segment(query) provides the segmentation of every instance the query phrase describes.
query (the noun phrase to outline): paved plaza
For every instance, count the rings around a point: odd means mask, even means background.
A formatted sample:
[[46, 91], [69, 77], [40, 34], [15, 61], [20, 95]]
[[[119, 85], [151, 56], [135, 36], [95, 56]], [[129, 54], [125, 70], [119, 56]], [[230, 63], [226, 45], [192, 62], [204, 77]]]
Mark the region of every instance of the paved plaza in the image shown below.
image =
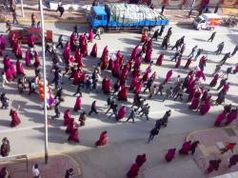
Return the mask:
[[[227, 135], [228, 131], [224, 128], [213, 128], [216, 117], [223, 109], [223, 105], [212, 106], [209, 112], [203, 116], [196, 112], [189, 110], [186, 102], [187, 96], [186, 94], [183, 101], [166, 100], [164, 103], [159, 95], [145, 101], [150, 104], [149, 120], [137, 117], [135, 123], [125, 123], [125, 119], [118, 122], [104, 114], [107, 108], [106, 101], [108, 97], [101, 90], [101, 83], [104, 76], [109, 76], [114, 81], [116, 81], [108, 70], [102, 72], [97, 92], [86, 92], [83, 88], [82, 109], [89, 113], [92, 101], [97, 100], [99, 115], [87, 116], [86, 125], [79, 128], [80, 144], [69, 144], [67, 140], [68, 136], [63, 125], [63, 112], [67, 109], [73, 109], [76, 97], [72, 96], [77, 87], [67, 77], [63, 77], [63, 93], [64, 101], [60, 106], [61, 115], [59, 119], [53, 120], [49, 119], [49, 142], [50, 156], [49, 167], [53, 161], [57, 162], [56, 153], [70, 156], [74, 161], [68, 158], [69, 164], [58, 163], [57, 167], [62, 170], [57, 176], [63, 177], [65, 170], [70, 167], [80, 169], [78, 177], [89, 178], [121, 178], [126, 177], [126, 173], [138, 154], [146, 153], [147, 161], [141, 169], [138, 178], [198, 178], [209, 177], [204, 172], [210, 158], [218, 155], [217, 142], [237, 141], [237, 121], [233, 122], [227, 129], [231, 129], [236, 134], [232, 137]], [[43, 166], [43, 158], [36, 159], [35, 156], [44, 154], [44, 118], [37, 94], [28, 96], [26, 91], [23, 95], [18, 93], [16, 82], [12, 82], [3, 87], [0, 91], [5, 92], [10, 99], [10, 106], [16, 108], [20, 105], [19, 115], [22, 122], [17, 128], [10, 128], [10, 121], [9, 110], [1, 110], [0, 133], [1, 138], [7, 136], [11, 144], [10, 156], [24, 153], [33, 158], [31, 162], [40, 161], [43, 173], [47, 168]], [[214, 55], [217, 45], [224, 40], [225, 44], [224, 53], [232, 51], [238, 43], [238, 32], [237, 28], [218, 27], [216, 36], [213, 42], [206, 42], [212, 32], [204, 30], [200, 31], [194, 30], [191, 25], [179, 25], [172, 24], [171, 46], [175, 41], [185, 35], [186, 48], [181, 66], [185, 65], [187, 56], [195, 45], [204, 49], [203, 55], [207, 56], [208, 60], [205, 70], [206, 80], [201, 83], [208, 89], [216, 64], [222, 59], [223, 55]], [[140, 43], [140, 34], [123, 32], [125, 33], [106, 33], [101, 36], [102, 40], [95, 40], [87, 46], [90, 52], [94, 43], [98, 44], [98, 58], [88, 57], [84, 58], [84, 71], [90, 75], [100, 61], [100, 57], [104, 48], [107, 44], [110, 55], [120, 50], [127, 60], [130, 56], [132, 49]], [[167, 72], [172, 68], [175, 73], [166, 88], [173, 85], [178, 74], [183, 78], [190, 72], [182, 67], [174, 68], [175, 62], [170, 61], [176, 51], [169, 50], [165, 51], [160, 49], [162, 38], [157, 41], [153, 41], [153, 62], [152, 69], [157, 75], [155, 82], [157, 85], [163, 81]], [[178, 151], [185, 139], [201, 140], [201, 144], [194, 156], [176, 156], [172, 162], [168, 163], [163, 159], [168, 148], [176, 147]], [[150, 144], [146, 143], [150, 131], [154, 126], [156, 120], [162, 117], [169, 108], [173, 111], [166, 128], [161, 128], [159, 135]], [[45, 28], [54, 31], [54, 38], [56, 42], [60, 34], [64, 35], [65, 42], [69, 40], [74, 24], [58, 23], [48, 23]], [[237, 74], [229, 74], [230, 89], [226, 97], [225, 103], [237, 105], [238, 95]], [[103, 130], [108, 130], [109, 144], [101, 148], [95, 148], [94, 144]], [[215, 176], [238, 170], [237, 166], [228, 169], [225, 161], [219, 171], [209, 176]], [[238, 54], [228, 59], [226, 64], [221, 67], [224, 73], [228, 67], [237, 64]], [[53, 74], [49, 72], [52, 66], [51, 58], [47, 54], [47, 78], [50, 82], [53, 78]], [[118, 102], [119, 106], [124, 105], [128, 108], [127, 117], [133, 101], [133, 95], [130, 91], [128, 102]], [[164, 51], [165, 59], [162, 66], [156, 66], [155, 63], [158, 57]], [[34, 76], [34, 69], [23, 66], [29, 78]], [[79, 25], [80, 34], [88, 31], [88, 25]], [[212, 100], [216, 100], [218, 91], [211, 88]], [[0, 33], [5, 35], [5, 24], [1, 23]], [[198, 64], [199, 60], [192, 62], [190, 68], [195, 68]], [[15, 62], [15, 57], [11, 52], [8, 44], [7, 51]], [[73, 112], [74, 117], [78, 123], [79, 112]], [[227, 161], [231, 153], [221, 157]], [[54, 111], [49, 109], [49, 117], [54, 115]], [[142, 64], [142, 70], [145, 70], [148, 64]], [[148, 92], [141, 96], [148, 99]], [[41, 53], [41, 48], [37, 45], [36, 50]], [[9, 168], [13, 173], [12, 165], [8, 163]], [[44, 173], [42, 177], [52, 178]], [[27, 46], [24, 46], [22, 51], [26, 52]], [[58, 54], [62, 54], [62, 50], [58, 50]], [[12, 28], [21, 28], [21, 25]], [[60, 155], [58, 159], [65, 157]], [[18, 177], [14, 173], [13, 178]], [[4, 68], [2, 62], [0, 67]], [[5, 164], [0, 164], [0, 168]], [[236, 148], [234, 153], [238, 152]]]

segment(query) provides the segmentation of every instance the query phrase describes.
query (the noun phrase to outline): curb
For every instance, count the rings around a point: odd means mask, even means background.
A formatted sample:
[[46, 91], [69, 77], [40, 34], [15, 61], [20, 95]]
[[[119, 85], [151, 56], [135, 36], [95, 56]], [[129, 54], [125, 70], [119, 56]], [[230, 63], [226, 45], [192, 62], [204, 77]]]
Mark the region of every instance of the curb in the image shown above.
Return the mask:
[[186, 136], [185, 141], [188, 141], [190, 139], [188, 138], [192, 136], [191, 135], [201, 132], [203, 132], [211, 130], [216, 130], [228, 128], [234, 128], [238, 126], [227, 126], [225, 127], [215, 127], [206, 129], [196, 130], [191, 132]]

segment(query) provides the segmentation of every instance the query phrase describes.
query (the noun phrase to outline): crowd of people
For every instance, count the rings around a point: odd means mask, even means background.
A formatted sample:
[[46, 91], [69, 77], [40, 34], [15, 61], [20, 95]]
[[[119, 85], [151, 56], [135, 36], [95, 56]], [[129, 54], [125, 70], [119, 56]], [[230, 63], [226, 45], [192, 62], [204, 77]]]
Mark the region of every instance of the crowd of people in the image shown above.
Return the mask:
[[[157, 82], [158, 77], [157, 72], [152, 70], [152, 65], [162, 66], [166, 55], [162, 52], [154, 62], [152, 57], [153, 47], [153, 40], [163, 36], [165, 26], [163, 26], [150, 37], [146, 30], [142, 34], [140, 44], [136, 45], [132, 51], [129, 57], [124, 56], [119, 49], [114, 55], [109, 55], [109, 46], [104, 47], [102, 54], [99, 58], [98, 64], [92, 72], [86, 72], [83, 60], [88, 56], [98, 58], [97, 43], [95, 43], [90, 51], [87, 43], [93, 43], [95, 37], [101, 38], [99, 30], [95, 35], [91, 28], [87, 33], [79, 34], [77, 25], [75, 26], [67, 42], [65, 43], [62, 35], [59, 36], [58, 43], [47, 44], [46, 49], [47, 56], [52, 60], [52, 66], [50, 75], [53, 76], [53, 80], [47, 83], [47, 96], [44, 95], [43, 88], [43, 80], [41, 70], [41, 59], [35, 47], [36, 39], [34, 34], [29, 35], [27, 41], [27, 49], [24, 53], [22, 42], [12, 32], [8, 40], [4, 35], [0, 35], [0, 53], [3, 58], [3, 71], [1, 77], [3, 88], [10, 83], [16, 82], [18, 91], [20, 95], [38, 93], [42, 105], [45, 96], [47, 99], [47, 105], [48, 109], [54, 109], [56, 115], [51, 118], [56, 119], [61, 117], [61, 112], [60, 106], [62, 102], [66, 102], [63, 96], [63, 91], [65, 87], [63, 83], [63, 78], [68, 78], [76, 88], [74, 107], [64, 111], [63, 124], [66, 128], [66, 133], [69, 134], [68, 141], [72, 143], [80, 143], [79, 130], [79, 126], [85, 126], [87, 117], [100, 112], [97, 105], [97, 100], [93, 101], [88, 112], [82, 109], [83, 99], [83, 92], [93, 92], [98, 93], [101, 91], [107, 96], [107, 109], [104, 114], [107, 115], [111, 110], [110, 119], [113, 115], [116, 122], [126, 119], [125, 121], [134, 123], [136, 118], [144, 118], [149, 121], [150, 105], [149, 100], [153, 98], [158, 98], [163, 102], [170, 99], [175, 100], [186, 101], [190, 110], [194, 112], [198, 112], [202, 115], [207, 114], [212, 106], [223, 104], [230, 87], [228, 80], [228, 75], [238, 73], [238, 65], [230, 67], [225, 72], [221, 73], [221, 67], [226, 63], [228, 59], [234, 56], [238, 50], [238, 45], [230, 52], [225, 54], [215, 69], [209, 87], [205, 84], [206, 76], [204, 72], [208, 58], [202, 54], [204, 50], [195, 45], [192, 49], [188, 56], [183, 55], [186, 49], [186, 37], [182, 36], [171, 46], [170, 39], [173, 33], [172, 26], [168, 29], [162, 40], [161, 49], [175, 51], [174, 55], [170, 60], [175, 62], [174, 69], [169, 69], [161, 82]], [[237, 107], [230, 105], [226, 105], [223, 112], [218, 115], [215, 121], [215, 126], [220, 126], [225, 119], [225, 126], [237, 119]], [[150, 143], [159, 132], [161, 127], [167, 127], [169, 117], [171, 116], [171, 110], [168, 110], [162, 118], [157, 120], [155, 125], [150, 132], [148, 143]], [[185, 141], [178, 153], [183, 154], [194, 153], [199, 141]], [[138, 174], [139, 169], [146, 160], [145, 153], [132, 166], [127, 176], [131, 178]], [[16, 127], [21, 124], [21, 120], [18, 111], [20, 107], [16, 108], [10, 107], [11, 127]], [[107, 145], [109, 140], [108, 133], [106, 130], [101, 132], [99, 138], [95, 143], [95, 147]], [[8, 156], [10, 149], [10, 143], [5, 137], [2, 142], [1, 151], [1, 156]], [[6, 92], [2, 92], [0, 99], [3, 109], [9, 109], [9, 99]], [[176, 148], [170, 148], [165, 157], [166, 161], [170, 162], [174, 157], [176, 152]], [[218, 44], [217, 49], [214, 54], [220, 56], [223, 52], [225, 43], [223, 42]], [[129, 109], [124, 103], [128, 102], [128, 92], [134, 93], [133, 102]], [[175, 76], [175, 68], [181, 68], [187, 73], [184, 79], [179, 75]], [[217, 89], [217, 99], [213, 99], [211, 92], [218, 82], [221, 77], [220, 83]], [[29, 76], [25, 71], [26, 67], [34, 70], [34, 77]], [[37, 28], [34, 12], [31, 17], [32, 22], [31, 26]], [[73, 117], [71, 112], [80, 112], [78, 121]], [[6, 49], [9, 46], [15, 57], [11, 58]], [[216, 35], [215, 31], [207, 41], [212, 42]], [[7, 33], [12, 29], [11, 25], [7, 21]], [[198, 61], [197, 67], [191, 69], [190, 65]], [[210, 166], [208, 172], [218, 168]], [[187, 60], [184, 66], [181, 65], [183, 59]], [[147, 66], [143, 72], [142, 65], [143, 63]], [[103, 71], [107, 71], [109, 75], [103, 75]], [[219, 165], [220, 160], [213, 161]], [[103, 76], [102, 83], [99, 79]], [[101, 82], [101, 90], [99, 88]], [[233, 161], [230, 165], [234, 165]]]

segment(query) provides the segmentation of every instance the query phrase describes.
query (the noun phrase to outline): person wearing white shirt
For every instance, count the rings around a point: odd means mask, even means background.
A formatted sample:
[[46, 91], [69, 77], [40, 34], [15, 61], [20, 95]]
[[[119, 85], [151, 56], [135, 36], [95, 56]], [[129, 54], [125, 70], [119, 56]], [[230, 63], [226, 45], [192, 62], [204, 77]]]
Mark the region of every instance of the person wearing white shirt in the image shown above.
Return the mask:
[[40, 176], [40, 172], [38, 168], [38, 164], [34, 164], [32, 168], [32, 172], [33, 178], [42, 178]]

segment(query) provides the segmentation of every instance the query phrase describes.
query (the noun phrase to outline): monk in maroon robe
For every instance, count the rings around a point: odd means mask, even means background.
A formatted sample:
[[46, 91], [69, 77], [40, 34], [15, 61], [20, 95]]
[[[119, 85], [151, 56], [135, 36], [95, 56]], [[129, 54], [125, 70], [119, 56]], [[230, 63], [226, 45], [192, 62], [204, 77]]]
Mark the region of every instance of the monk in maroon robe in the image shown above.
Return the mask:
[[68, 124], [66, 128], [66, 131], [65, 132], [69, 134], [70, 132], [71, 134], [74, 129], [75, 127], [76, 129], [76, 124], [74, 120], [74, 118], [70, 118]]
[[146, 162], [147, 158], [146, 159], [146, 154], [145, 153], [141, 155], [137, 155], [136, 160], [135, 161], [139, 168]]
[[101, 70], [107, 69], [109, 60], [108, 52], [109, 54], [108, 50], [105, 50], [105, 52], [103, 52], [101, 59], [101, 61], [100, 66]]
[[93, 46], [93, 47], [90, 53], [90, 56], [95, 57], [97, 57], [97, 46], [96, 42]]
[[164, 58], [164, 54], [162, 53], [161, 53], [158, 58], [156, 62], [156, 65], [161, 66], [163, 62]]
[[225, 123], [225, 125], [228, 125], [232, 122], [237, 118], [238, 111], [237, 107], [236, 109], [232, 109], [230, 113], [227, 114], [227, 119]]
[[25, 75], [24, 69], [21, 61], [19, 60], [21, 59], [17, 59], [16, 66], [16, 70], [18, 75]]
[[144, 58], [145, 63], [150, 63], [152, 59], [152, 49], [148, 49], [146, 52], [145, 59]]
[[128, 92], [128, 88], [126, 86], [122, 85], [118, 93], [118, 100], [121, 101], [127, 101]]
[[216, 122], [215, 120], [214, 126], [220, 127], [218, 126], [220, 126], [222, 121], [226, 118], [226, 113], [224, 111], [222, 112], [216, 117]]
[[68, 136], [68, 141], [71, 142], [79, 143], [79, 133], [78, 128], [74, 128], [70, 133], [69, 138]]
[[132, 51], [130, 58], [131, 59], [135, 60], [139, 53], [139, 45], [137, 45]]
[[63, 55], [64, 60], [66, 64], [69, 64], [69, 60], [71, 52], [70, 46], [69, 42], [67, 42], [64, 48]]
[[169, 148], [165, 156], [165, 160], [168, 162], [169, 162], [173, 161], [171, 160], [174, 159], [176, 151], [176, 148], [171, 148], [170, 150]]
[[11, 121], [11, 127], [15, 127], [19, 125], [21, 122], [21, 121], [16, 110], [12, 109], [11, 108], [10, 112], [9, 116], [10, 115], [12, 120]]
[[93, 41], [94, 36], [93, 29], [90, 29], [89, 33], [88, 34], [88, 41], [92, 43]]
[[209, 166], [206, 170], [206, 171], [208, 174], [214, 171], [215, 170], [216, 172], [219, 168], [220, 162], [221, 164], [221, 159], [217, 159], [219, 160], [210, 160], [209, 162]]
[[138, 175], [139, 170], [139, 166], [135, 163], [133, 164], [132, 165], [130, 169], [127, 173], [127, 178], [136, 178]]
[[107, 131], [103, 131], [100, 135], [99, 140], [97, 140], [95, 144], [97, 146], [95, 147], [102, 146], [103, 146], [107, 144], [108, 140], [108, 136]]
[[200, 98], [201, 94], [200, 91], [196, 91], [193, 98], [191, 103], [189, 107], [189, 109], [194, 110], [198, 108], [200, 102]]
[[81, 110], [81, 105], [82, 101], [80, 96], [77, 96], [74, 106], [74, 111], [78, 112], [76, 111]]
[[192, 57], [188, 58], [186, 63], [184, 67], [186, 69], [188, 69], [192, 61]]
[[26, 52], [25, 57], [25, 65], [27, 66], [31, 66], [31, 61], [32, 57], [30, 49], [29, 48]]
[[109, 78], [105, 77], [104, 78], [102, 82], [102, 89], [105, 95], [106, 94], [110, 94], [111, 92], [112, 87], [111, 80]]
[[209, 85], [211, 87], [215, 87], [219, 78], [219, 74], [215, 74], [212, 80]]
[[36, 51], [34, 53], [34, 60], [35, 58], [34, 64], [35, 69], [36, 68], [40, 66], [41, 64], [39, 53]]
[[70, 49], [73, 51], [77, 50], [76, 49], [77, 35], [77, 34], [73, 32], [70, 37]]
[[164, 83], [166, 83], [171, 80], [171, 78], [173, 74], [173, 70], [169, 70], [166, 75], [166, 77]]
[[179, 154], [186, 155], [187, 155], [191, 148], [191, 141], [185, 141], [182, 146], [183, 147], [179, 150]]
[[17, 59], [22, 59], [22, 54], [23, 56], [22, 50], [20, 44], [20, 42], [18, 42], [15, 53]]
[[118, 111], [117, 116], [117, 121], [121, 120], [122, 119], [126, 116], [126, 107], [125, 106], [121, 106]]
[[203, 115], [204, 115], [209, 112], [209, 111], [211, 107], [211, 105], [210, 98], [208, 98], [201, 104], [200, 109], [200, 114]]
[[64, 126], [67, 126], [69, 123], [72, 117], [70, 109], [67, 109], [64, 113]]
[[28, 36], [28, 40], [27, 40], [28, 42], [28, 46], [32, 48], [33, 48], [35, 44], [35, 39], [36, 41], [35, 36], [36, 35], [32, 34]]

